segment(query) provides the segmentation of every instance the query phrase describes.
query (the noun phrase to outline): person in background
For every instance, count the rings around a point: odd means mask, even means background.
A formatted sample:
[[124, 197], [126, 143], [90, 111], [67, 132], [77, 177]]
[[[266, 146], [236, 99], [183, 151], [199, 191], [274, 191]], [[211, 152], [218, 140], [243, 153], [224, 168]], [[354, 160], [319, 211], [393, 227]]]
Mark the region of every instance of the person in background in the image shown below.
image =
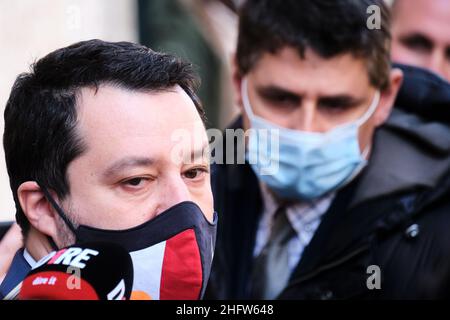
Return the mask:
[[439, 75], [450, 82], [450, 0], [432, 0], [434, 1], [420, 0], [411, 1], [405, 0], [394, 0], [392, 8], [392, 60], [395, 62], [412, 65], [428, 69]]
[[[390, 12], [382, 0], [248, 0], [240, 10], [238, 39], [235, 59], [234, 82], [241, 115], [229, 128], [247, 130], [245, 164], [216, 164], [212, 166], [212, 184], [216, 210], [220, 211], [217, 245], [207, 297], [211, 299], [400, 299], [439, 298], [449, 285], [448, 266], [450, 235], [450, 122], [448, 110], [443, 110], [450, 102], [450, 85], [432, 73], [411, 67], [392, 67], [390, 60]], [[379, 28], [368, 28], [369, 6], [379, 7]], [[235, 152], [242, 147], [235, 142]]]

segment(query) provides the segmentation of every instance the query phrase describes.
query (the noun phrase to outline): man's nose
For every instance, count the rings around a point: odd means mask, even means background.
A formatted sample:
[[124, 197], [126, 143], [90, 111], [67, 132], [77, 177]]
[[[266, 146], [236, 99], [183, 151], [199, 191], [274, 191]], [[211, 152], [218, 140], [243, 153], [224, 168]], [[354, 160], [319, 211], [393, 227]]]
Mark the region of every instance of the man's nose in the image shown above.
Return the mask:
[[432, 53], [429, 60], [428, 65], [428, 69], [439, 75], [444, 78], [450, 76], [447, 74], [448, 75], [445, 74], [446, 64], [446, 59], [445, 52], [443, 52], [443, 50], [436, 48]]
[[179, 203], [185, 201], [191, 201], [191, 196], [189, 191], [182, 177], [174, 175], [169, 177], [160, 185], [159, 195], [159, 204], [158, 209], [156, 215]]
[[327, 130], [323, 125], [317, 110], [317, 103], [314, 101], [305, 101], [299, 109], [297, 114], [295, 118], [295, 122], [292, 126], [292, 129], [297, 130], [308, 132], [322, 132]]

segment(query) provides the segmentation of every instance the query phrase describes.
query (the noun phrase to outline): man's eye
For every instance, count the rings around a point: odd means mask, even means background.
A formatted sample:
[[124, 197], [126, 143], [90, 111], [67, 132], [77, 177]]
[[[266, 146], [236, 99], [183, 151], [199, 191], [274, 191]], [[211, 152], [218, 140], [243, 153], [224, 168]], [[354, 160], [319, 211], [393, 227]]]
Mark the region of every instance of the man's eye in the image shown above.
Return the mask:
[[319, 108], [323, 111], [329, 113], [338, 113], [343, 112], [351, 108], [351, 106], [342, 104], [334, 103], [327, 103], [329, 104], [325, 104], [319, 105]]
[[184, 176], [188, 179], [195, 179], [200, 177], [204, 174], [208, 172], [208, 170], [204, 168], [195, 168], [193, 169], [187, 170], [184, 174]]
[[299, 105], [300, 101], [300, 99], [294, 96], [288, 95], [266, 95], [265, 100], [272, 104], [273, 104], [284, 107], [287, 106], [295, 106]]
[[124, 184], [130, 186], [136, 187], [142, 184], [145, 180], [146, 179], [142, 178], [138, 177], [139, 178], [134, 178], [124, 181]]
[[418, 52], [427, 53], [431, 51], [433, 47], [433, 45], [431, 41], [423, 37], [412, 37], [404, 39], [402, 41], [405, 46], [410, 49]]

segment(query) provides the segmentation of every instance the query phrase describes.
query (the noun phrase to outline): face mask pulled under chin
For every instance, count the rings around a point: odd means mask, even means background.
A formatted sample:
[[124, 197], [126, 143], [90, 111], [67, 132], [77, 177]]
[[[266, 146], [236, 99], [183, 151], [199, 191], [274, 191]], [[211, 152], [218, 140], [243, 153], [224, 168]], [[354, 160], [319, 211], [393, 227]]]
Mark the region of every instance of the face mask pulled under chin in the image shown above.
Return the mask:
[[154, 218], [138, 226], [124, 230], [105, 230], [82, 225], [76, 228], [68, 221], [67, 216], [50, 195], [46, 189], [41, 187], [52, 205], [76, 236], [77, 243], [97, 241], [102, 242], [111, 242], [122, 246], [130, 253], [133, 263], [134, 274], [133, 293], [142, 298], [153, 300], [197, 300], [203, 297], [210, 273], [216, 238], [217, 221], [218, 217], [216, 211], [212, 222], [208, 221], [201, 210], [195, 203], [188, 201], [179, 203], [168, 209]]

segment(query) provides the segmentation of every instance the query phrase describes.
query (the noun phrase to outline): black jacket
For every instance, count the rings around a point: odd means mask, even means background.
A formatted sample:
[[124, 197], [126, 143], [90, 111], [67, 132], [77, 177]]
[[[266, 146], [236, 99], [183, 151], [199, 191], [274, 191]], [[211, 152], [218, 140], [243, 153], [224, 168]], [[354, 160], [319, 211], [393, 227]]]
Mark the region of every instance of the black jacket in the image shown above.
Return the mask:
[[[346, 299], [350, 298], [369, 299], [408, 299], [449, 297], [450, 269], [450, 84], [428, 72], [416, 68], [401, 66], [405, 74], [405, 80], [396, 103], [396, 107], [386, 124], [376, 131], [372, 153], [368, 165], [357, 179], [338, 192], [329, 210], [324, 214], [321, 224], [307, 247], [287, 286], [278, 298], [285, 299]], [[213, 165], [212, 182], [216, 209], [219, 213], [218, 236], [213, 267], [206, 298], [231, 299], [249, 298], [249, 281], [252, 268], [252, 255], [258, 222], [262, 209], [262, 203], [258, 181], [249, 165], [229, 165]], [[368, 267], [373, 265], [378, 266], [381, 278], [381, 289], [368, 289], [373, 273]], [[239, 119], [234, 125], [236, 129], [241, 125]]]

